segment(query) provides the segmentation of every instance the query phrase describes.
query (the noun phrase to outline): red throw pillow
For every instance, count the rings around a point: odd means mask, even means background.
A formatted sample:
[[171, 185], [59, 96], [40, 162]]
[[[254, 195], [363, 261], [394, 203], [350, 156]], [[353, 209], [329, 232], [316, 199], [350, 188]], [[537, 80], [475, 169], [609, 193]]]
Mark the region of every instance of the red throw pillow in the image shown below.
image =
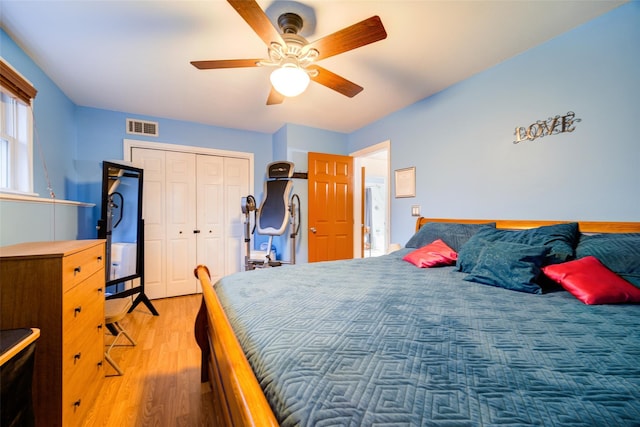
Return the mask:
[[438, 266], [451, 265], [455, 264], [457, 257], [457, 253], [440, 239], [438, 239], [433, 242], [411, 252], [403, 257], [403, 260], [407, 261], [421, 268], [426, 268]]
[[544, 274], [561, 285], [565, 289], [585, 304], [606, 304], [632, 302], [640, 302], [640, 290], [607, 268], [595, 256], [587, 256], [580, 259], [559, 264], [551, 265], [542, 268]]

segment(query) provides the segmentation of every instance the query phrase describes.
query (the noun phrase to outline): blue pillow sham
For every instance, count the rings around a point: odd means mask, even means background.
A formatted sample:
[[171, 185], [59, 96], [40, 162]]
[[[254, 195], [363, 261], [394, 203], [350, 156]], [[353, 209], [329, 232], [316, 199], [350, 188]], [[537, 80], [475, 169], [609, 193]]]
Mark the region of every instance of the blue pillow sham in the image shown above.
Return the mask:
[[580, 235], [577, 223], [562, 223], [518, 231], [486, 228], [480, 230], [468, 240], [458, 252], [457, 269], [463, 272], [470, 273], [479, 258], [480, 254], [487, 242], [500, 242], [517, 243], [532, 246], [545, 246], [550, 248], [543, 265], [560, 263], [573, 259], [575, 255], [575, 249]]
[[485, 242], [474, 265], [464, 280], [527, 293], [538, 294], [542, 293], [541, 287], [536, 283], [546, 257], [551, 249], [549, 246], [533, 246], [526, 244], [499, 241], [495, 242]]
[[582, 258], [588, 256], [594, 256], [609, 269], [637, 287], [640, 287], [640, 233], [602, 233], [604, 234], [586, 235], [581, 235], [576, 249], [576, 258]]
[[496, 223], [473, 224], [457, 223], [445, 223], [429, 222], [422, 226], [418, 232], [412, 236], [405, 246], [408, 248], [420, 248], [439, 239], [443, 240], [445, 243], [455, 251], [458, 252], [467, 241], [480, 230], [484, 228], [490, 228], [495, 229]]

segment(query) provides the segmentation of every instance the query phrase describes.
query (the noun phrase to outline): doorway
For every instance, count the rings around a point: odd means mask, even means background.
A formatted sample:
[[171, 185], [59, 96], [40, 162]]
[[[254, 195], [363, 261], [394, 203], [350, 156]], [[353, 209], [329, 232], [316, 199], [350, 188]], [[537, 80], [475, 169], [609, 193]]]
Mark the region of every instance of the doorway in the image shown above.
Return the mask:
[[360, 189], [354, 193], [354, 210], [356, 217], [354, 232], [354, 257], [369, 257], [382, 255], [386, 253], [390, 243], [390, 141], [385, 141], [350, 154], [355, 158], [356, 182], [355, 188]]

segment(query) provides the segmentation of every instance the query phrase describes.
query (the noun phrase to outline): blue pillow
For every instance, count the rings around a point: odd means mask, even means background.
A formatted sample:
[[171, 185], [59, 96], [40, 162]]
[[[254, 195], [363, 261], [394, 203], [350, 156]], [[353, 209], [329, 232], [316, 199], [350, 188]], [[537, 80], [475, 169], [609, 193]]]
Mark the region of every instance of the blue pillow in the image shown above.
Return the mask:
[[576, 250], [576, 258], [582, 258], [588, 256], [594, 256], [605, 266], [637, 287], [640, 287], [640, 233], [603, 233], [605, 234], [587, 235], [581, 235]]
[[550, 250], [544, 265], [565, 262], [575, 257], [575, 250], [579, 237], [578, 223], [563, 223], [517, 231], [485, 228], [481, 230], [469, 239], [459, 252], [456, 266], [458, 270], [469, 273], [474, 266], [485, 243], [498, 241], [524, 244], [535, 246], [548, 246]]
[[484, 245], [474, 266], [464, 280], [527, 293], [538, 294], [542, 293], [541, 287], [535, 282], [541, 272], [541, 268], [545, 259], [551, 248], [547, 246], [533, 246], [525, 244], [498, 241], [500, 242], [488, 242]]
[[420, 248], [439, 239], [443, 240], [447, 245], [457, 252], [469, 239], [473, 235], [483, 228], [491, 228], [495, 229], [496, 223], [475, 224], [453, 223], [445, 223], [429, 222], [422, 226], [418, 232], [408, 241], [405, 247], [410, 248]]

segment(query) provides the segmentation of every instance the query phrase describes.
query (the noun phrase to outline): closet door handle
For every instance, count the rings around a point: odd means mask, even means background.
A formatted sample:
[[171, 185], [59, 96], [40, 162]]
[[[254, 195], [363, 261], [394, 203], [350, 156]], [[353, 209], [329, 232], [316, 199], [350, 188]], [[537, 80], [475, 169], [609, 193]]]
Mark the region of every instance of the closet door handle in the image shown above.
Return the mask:
[[193, 233], [196, 234], [198, 234], [202, 231], [195, 229], [197, 230], [193, 230]]

